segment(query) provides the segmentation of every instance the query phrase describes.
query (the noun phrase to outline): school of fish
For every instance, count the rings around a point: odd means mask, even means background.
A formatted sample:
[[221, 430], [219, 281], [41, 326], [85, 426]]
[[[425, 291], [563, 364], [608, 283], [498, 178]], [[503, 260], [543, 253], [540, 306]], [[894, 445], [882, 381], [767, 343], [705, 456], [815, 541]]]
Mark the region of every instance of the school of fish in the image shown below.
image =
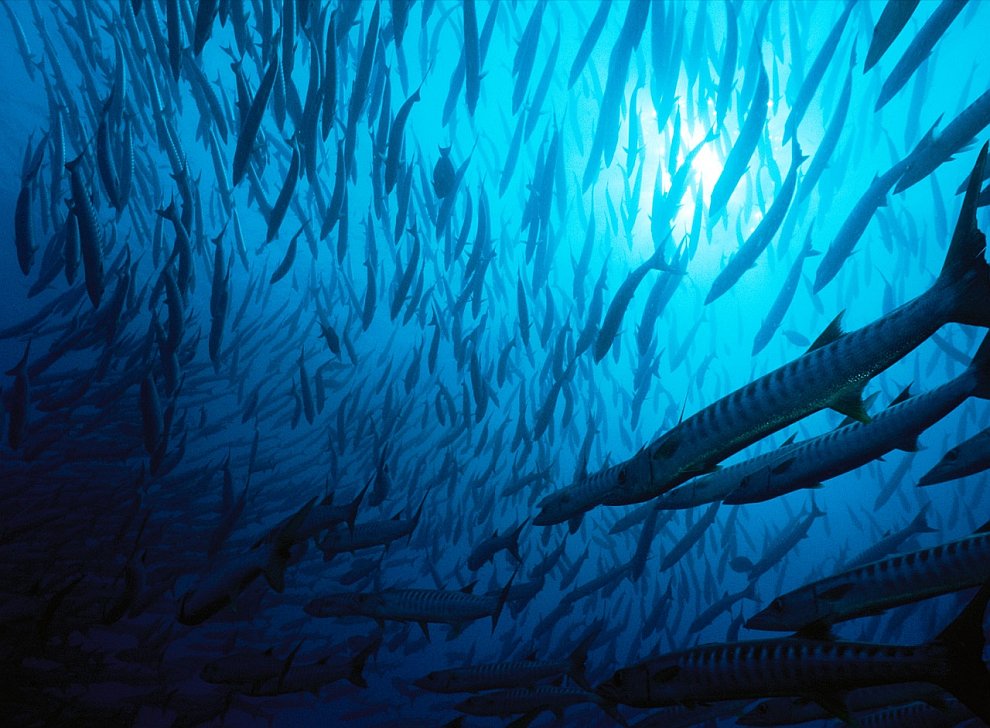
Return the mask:
[[745, 725], [990, 726], [990, 670], [985, 659], [990, 576], [990, 394], [989, 134], [988, 3], [963, 0], [708, 0], [2, 0], [6, 239], [0, 253], [0, 657], [5, 725], [727, 726]]

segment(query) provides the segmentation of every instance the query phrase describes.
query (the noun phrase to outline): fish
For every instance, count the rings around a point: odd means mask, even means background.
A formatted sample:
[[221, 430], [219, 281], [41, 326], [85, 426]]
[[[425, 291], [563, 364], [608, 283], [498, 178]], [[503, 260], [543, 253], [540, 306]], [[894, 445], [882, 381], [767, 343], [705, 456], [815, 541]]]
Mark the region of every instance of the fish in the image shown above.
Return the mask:
[[982, 472], [990, 467], [990, 456], [988, 456], [987, 443], [990, 439], [990, 431], [982, 430], [977, 434], [946, 451], [937, 463], [917, 481], [919, 486], [927, 486], [946, 482]]
[[612, 347], [630, 302], [640, 284], [648, 272], [652, 270], [675, 273], [679, 272], [667, 264], [664, 259], [664, 248], [659, 248], [645, 261], [639, 266], [633, 270], [621, 285], [610, 303], [596, 337], [592, 349], [595, 361], [600, 362]]
[[847, 0], [842, 13], [831, 30], [803, 79], [797, 95], [792, 104], [785, 126], [783, 138], [784, 143], [796, 138], [797, 130], [813, 98], [824, 75], [825, 70], [834, 55], [849, 17], [858, 0]]
[[721, 172], [712, 189], [707, 213], [709, 224], [718, 219], [725, 210], [728, 202], [739, 182], [745, 173], [766, 123], [768, 113], [767, 108], [769, 97], [769, 84], [765, 69], [761, 64], [756, 89], [745, 120], [740, 128], [740, 132], [727, 157]]
[[948, 593], [979, 586], [988, 579], [985, 552], [990, 546], [990, 523], [968, 536], [932, 547], [900, 553], [841, 570], [837, 573], [776, 597], [768, 606], [745, 621], [747, 629], [776, 631], [799, 631], [812, 625], [826, 626]]
[[755, 265], [757, 259], [770, 243], [779, 228], [790, 205], [795, 189], [797, 172], [801, 165], [807, 158], [801, 152], [800, 147], [795, 140], [792, 144], [792, 157], [790, 169], [777, 197], [754, 231], [739, 248], [716, 278], [705, 300], [706, 305], [717, 299], [731, 288], [741, 277], [744, 273]]
[[968, 368], [959, 377], [929, 392], [911, 397], [907, 391], [901, 395], [885, 410], [872, 417], [869, 423], [854, 422], [815, 438], [788, 446], [787, 450], [761, 469], [743, 475], [735, 489], [722, 500], [730, 504], [761, 502], [804, 487], [821, 487], [822, 482], [881, 457], [896, 448], [912, 452], [918, 450], [917, 437], [970, 397], [990, 398], [990, 338], [986, 338]]
[[[844, 712], [845, 708], [836, 692], [861, 687], [912, 682], [933, 682], [952, 694], [983, 720], [990, 718], [990, 676], [976, 652], [983, 646], [982, 620], [990, 590], [985, 584], [971, 602], [932, 642], [917, 646], [905, 646], [809, 639], [797, 636], [777, 639], [706, 645], [654, 658], [620, 670], [595, 689], [604, 699], [638, 707], [657, 707], [690, 701], [726, 700], [770, 695], [794, 695], [817, 699]], [[828, 694], [822, 694], [821, 685], [829, 685]]]
[[550, 679], [565, 675], [570, 677], [585, 690], [591, 690], [584, 672], [590, 646], [598, 636], [602, 624], [596, 623], [589, 627], [586, 634], [579, 642], [567, 659], [554, 661], [537, 660], [535, 651], [524, 659], [492, 664], [462, 666], [433, 671], [413, 682], [416, 686], [429, 692], [442, 693], [476, 692], [529, 686]]
[[931, 50], [966, 5], [966, 0], [942, 0], [912, 40], [897, 63], [885, 79], [875, 106], [877, 112], [888, 103], [907, 82], [924, 59], [930, 54]]
[[236, 188], [244, 178], [256, 141], [266, 107], [279, 70], [279, 57], [275, 54], [269, 62], [264, 75], [252, 100], [247, 114], [243, 120], [237, 139], [232, 165], [232, 184]]
[[458, 631], [471, 622], [488, 617], [492, 618], [492, 630], [496, 627], [503, 602], [499, 597], [473, 594], [473, 584], [461, 590], [387, 589], [379, 592], [330, 594], [312, 599], [305, 606], [306, 613], [313, 617], [324, 618], [346, 616], [362, 616], [375, 619], [382, 627], [385, 620], [414, 622], [419, 624], [425, 636], [429, 636], [428, 623], [440, 623], [453, 625]]
[[864, 73], [868, 72], [883, 56], [905, 27], [919, 4], [921, 0], [888, 0], [874, 28], [864, 64]]
[[778, 329], [792, 302], [803, 270], [804, 263], [807, 258], [821, 255], [812, 246], [812, 238], [813, 226], [809, 226], [802, 248], [792, 265], [779, 292], [762, 323], [754, 339], [752, 354], [754, 356], [764, 349]]

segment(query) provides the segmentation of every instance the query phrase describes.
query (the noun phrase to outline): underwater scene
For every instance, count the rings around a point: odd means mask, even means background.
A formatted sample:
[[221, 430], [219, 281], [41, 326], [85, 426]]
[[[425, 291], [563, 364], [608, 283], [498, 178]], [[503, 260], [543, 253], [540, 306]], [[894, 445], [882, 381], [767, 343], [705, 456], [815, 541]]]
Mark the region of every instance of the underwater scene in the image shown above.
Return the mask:
[[7, 726], [859, 726], [990, 726], [990, 271], [985, 252], [990, 203], [990, 1], [954, 0], [0, 0], [0, 231], [0, 715]]

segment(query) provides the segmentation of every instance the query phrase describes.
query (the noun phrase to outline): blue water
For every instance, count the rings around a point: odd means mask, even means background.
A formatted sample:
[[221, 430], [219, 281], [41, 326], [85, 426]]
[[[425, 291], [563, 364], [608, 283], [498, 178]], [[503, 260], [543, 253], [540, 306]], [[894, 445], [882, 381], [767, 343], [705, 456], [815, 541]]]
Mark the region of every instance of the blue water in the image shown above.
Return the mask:
[[[66, 161], [84, 152], [105, 250], [104, 313], [129, 255], [130, 287], [117, 330], [69, 351], [33, 378], [23, 442], [11, 446], [6, 416], [0, 464], [0, 593], [56, 607], [53, 616], [1, 623], [6, 666], [26, 677], [17, 684], [14, 714], [46, 721], [170, 725], [187, 697], [220, 714], [223, 691], [198, 678], [202, 665], [227, 653], [268, 650], [284, 658], [301, 642], [300, 663], [353, 654], [346, 640], [376, 632], [374, 619], [309, 618], [302, 606], [325, 593], [399, 588], [500, 590], [516, 572], [516, 585], [566, 536], [565, 554], [531, 602], [447, 638], [447, 627], [386, 622], [383, 645], [366, 667], [367, 689], [336, 681], [316, 692], [261, 698], [235, 696], [226, 712], [228, 725], [440, 725], [455, 718], [458, 696], [430, 695], [411, 683], [433, 669], [512, 658], [564, 656], [594, 619], [606, 625], [587, 662], [592, 685], [641, 658], [723, 639], [738, 615], [751, 616], [779, 594], [820, 577], [925, 510], [931, 530], [904, 546], [932, 545], [965, 535], [990, 518], [986, 474], [921, 489], [914, 484], [950, 447], [990, 425], [986, 403], [971, 399], [921, 436], [919, 453], [895, 452], [817, 489], [719, 512], [714, 523], [674, 568], [660, 573], [660, 561], [707, 506], [677, 513], [654, 540], [642, 577], [609, 583], [549, 626], [543, 622], [567, 592], [631, 561], [641, 527], [611, 536], [609, 528], [633, 507], [593, 507], [577, 529], [524, 525], [519, 540], [522, 568], [505, 550], [475, 573], [466, 567], [472, 547], [537, 515], [540, 501], [580, 476], [579, 452], [590, 430], [587, 473], [627, 459], [686, 416], [798, 356], [841, 310], [847, 331], [866, 325], [929, 288], [941, 266], [983, 132], [923, 182], [886, 198], [832, 283], [812, 293], [819, 257], [807, 259], [791, 306], [766, 348], [752, 356], [754, 338], [807, 235], [823, 253], [874, 178], [910, 152], [935, 123], [940, 129], [984, 92], [990, 61], [982, 51], [990, 4], [970, 1], [904, 87], [878, 112], [880, 88], [938, 3], [924, 1], [875, 68], [863, 74], [862, 62], [884, 3], [862, 1], [854, 7], [796, 134], [803, 153], [813, 158], [835, 111], [854, 50], [851, 102], [836, 148], [813, 193], [791, 208], [769, 247], [726, 294], [705, 306], [714, 279], [768, 212], [792, 163], [783, 128], [806, 75], [844, 8], [841, 2], [773, 2], [756, 55], [751, 50], [760, 3], [738, 2], [738, 50], [724, 124], [714, 118], [728, 33], [725, 3], [657, 2], [625, 72], [613, 155], [583, 188], [610, 65], [628, 5], [615, 3], [590, 57], [571, 88], [567, 78], [597, 2], [547, 2], [521, 111], [512, 112], [517, 50], [535, 2], [499, 3], [472, 116], [461, 87], [446, 125], [441, 116], [465, 42], [460, 3], [413, 3], [400, 50], [391, 28], [393, 2], [381, 5], [381, 55], [373, 64], [389, 78], [389, 120], [423, 81], [404, 131], [403, 161], [411, 190], [405, 232], [396, 237], [397, 192], [374, 199], [383, 74], [373, 69], [369, 98], [357, 118], [355, 156], [341, 223], [320, 240], [372, 3], [362, 3], [337, 48], [336, 116], [325, 141], [317, 134], [315, 180], [302, 172], [278, 235], [265, 245], [268, 223], [247, 182], [229, 187], [237, 131], [234, 22], [215, 22], [197, 64], [228, 116], [229, 140], [216, 142], [221, 185], [187, 69], [175, 80], [157, 52], [135, 48], [124, 17], [131, 2], [8, 2], [40, 67], [29, 77], [8, 17], [0, 23], [1, 230], [0, 369], [14, 368], [30, 340], [30, 363], [59, 348], [77, 329], [101, 326], [86, 295], [23, 330], [9, 330], [71, 289], [61, 271], [38, 295], [28, 295], [65, 220], [68, 173], [53, 181], [51, 137], [33, 186], [31, 220], [37, 252], [27, 277], [18, 266], [13, 230], [24, 152], [51, 130], [56, 57], [79, 116], [63, 114]], [[380, 505], [361, 504], [358, 523], [424, 511], [411, 537], [325, 562], [314, 543], [296, 547], [280, 594], [258, 578], [200, 626], [178, 624], [180, 598], [316, 496], [347, 504], [374, 477], [389, 485]], [[166, 221], [163, 253], [152, 250], [157, 210], [182, 197], [148, 105], [153, 76], [201, 206], [191, 231], [194, 282], [183, 301], [179, 383], [170, 397], [153, 323], [172, 323], [161, 281], [175, 237]], [[578, 355], [545, 431], [534, 438], [537, 417], [587, 323], [595, 282], [606, 269], [603, 309], [659, 242], [684, 275], [648, 272], [632, 298], [610, 351], [597, 364], [590, 350]], [[96, 131], [115, 68], [115, 37], [125, 46], [136, 177], [127, 206], [116, 216], [95, 167]], [[828, 514], [736, 606], [695, 635], [687, 627], [713, 600], [748, 583], [725, 563], [736, 555], [758, 560], [770, 537], [812, 507]], [[771, 94], [757, 150], [719, 219], [708, 218], [711, 191], [746, 118], [752, 57], [766, 68]], [[910, 644], [930, 639], [956, 612], [964, 595], [951, 595], [838, 626], [842, 637]], [[868, 384], [877, 411], [908, 386], [923, 393], [958, 375], [964, 367], [930, 339]], [[279, 127], [274, 99], [266, 107], [254, 160], [268, 205], [274, 205], [286, 177], [296, 125], [291, 111]], [[148, 372], [157, 383], [168, 431], [166, 472], [155, 473], [142, 439], [141, 381]], [[230, 262], [229, 306], [216, 370], [208, 352], [215, 237], [221, 236], [224, 265]], [[824, 409], [732, 456], [730, 463], [837, 427], [843, 416]], [[447, 147], [455, 169], [469, 159], [446, 230], [437, 235], [434, 167]], [[719, 134], [694, 157], [684, 198], [666, 223], [651, 218], [655, 195], [668, 191], [673, 170], [714, 126]], [[308, 26], [298, 25], [291, 82], [305, 104], [313, 58], [306, 28], [325, 36], [314, 1]], [[674, 286], [645, 353], [636, 346], [646, 301], [658, 279]], [[939, 335], [969, 358], [984, 335], [980, 328], [948, 324]], [[394, 293], [413, 254], [413, 226], [422, 247], [407, 299], [391, 317]], [[655, 63], [683, 36], [672, 99]], [[502, 195], [498, 190], [514, 133], [536, 115]], [[675, 596], [665, 625], [645, 636], [641, 626], [670, 585]], [[597, 706], [568, 707], [564, 725], [609, 724]], [[528, 257], [527, 205], [543, 204], [546, 223]], [[246, 500], [224, 532], [224, 460], [229, 458], [230, 493]], [[300, 351], [319, 411], [307, 422], [300, 380]], [[250, 44], [261, 47], [260, 2], [245, 2]], [[354, 586], [339, 580], [358, 558], [381, 560]], [[256, 52], [242, 66], [252, 95], [266, 70]], [[268, 283], [301, 228], [295, 259], [284, 279]], [[106, 625], [108, 604], [121, 595], [140, 604]], [[370, 267], [378, 300], [369, 326], [362, 326]], [[530, 323], [528, 348], [522, 343], [517, 290], [521, 285]], [[140, 564], [139, 598], [125, 592], [125, 567]], [[489, 226], [477, 260], [473, 260], [482, 197]], [[574, 280], [590, 225], [595, 229], [585, 276]], [[245, 251], [236, 254], [235, 224], [221, 197], [228, 186]], [[342, 338], [339, 356], [320, 337], [320, 319]], [[557, 165], [536, 178], [558, 133]], [[513, 496], [504, 493], [517, 478], [542, 473]], [[135, 663], [120, 654], [139, 643], [151, 648]], [[575, 583], [561, 591], [561, 577], [583, 559]], [[879, 507], [877, 495], [893, 476], [901, 481]], [[533, 99], [545, 71], [549, 89], [538, 108]], [[440, 336], [434, 370], [426, 363], [435, 334]], [[492, 6], [478, 2], [479, 33]], [[11, 374], [0, 381], [7, 400], [16, 384]], [[136, 36], [148, 43], [144, 7]], [[166, 37], [166, 2], [155, 20]], [[467, 270], [486, 265], [479, 287]], [[281, 28], [282, 4], [275, 2], [273, 28]], [[698, 22], [706, 29], [699, 48], [692, 43]], [[46, 52], [34, 10], [52, 44]], [[549, 199], [535, 193], [552, 176]], [[556, 64], [544, 71], [559, 36]], [[122, 125], [110, 140], [117, 155]]]

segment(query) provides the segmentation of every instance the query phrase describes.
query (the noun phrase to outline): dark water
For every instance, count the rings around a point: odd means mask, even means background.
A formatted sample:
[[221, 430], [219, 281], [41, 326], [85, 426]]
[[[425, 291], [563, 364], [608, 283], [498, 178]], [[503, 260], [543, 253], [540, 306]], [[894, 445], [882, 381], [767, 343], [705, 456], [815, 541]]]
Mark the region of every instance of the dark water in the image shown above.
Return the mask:
[[[534, 525], [549, 495], [641, 453], [678, 422], [802, 354], [841, 310], [846, 331], [866, 326], [931, 288], [942, 265], [985, 130], [988, 4], [971, 0], [933, 41], [933, 50], [880, 110], [876, 103], [940, 3], [922, 2], [872, 70], [862, 70], [883, 3], [795, 2], [735, 3], [657, 2], [641, 13], [614, 2], [585, 63], [574, 66], [598, 2], [477, 2], [477, 101], [455, 70], [471, 52], [470, 5], [412, 1], [400, 45], [396, 31], [405, 3], [341, 3], [222, 0], [196, 54], [196, 16], [207, 1], [7, 2], [2, 30], [2, 228], [0, 336], [5, 412], [0, 460], [0, 634], [12, 724], [443, 725], [464, 695], [433, 695], [412, 683], [432, 670], [524, 658], [563, 659], [594, 628], [586, 670], [590, 687], [642, 659], [704, 643], [761, 637], [741, 624], [780, 594], [818, 579], [922, 514], [928, 528], [897, 545], [907, 551], [967, 536], [990, 517], [984, 473], [921, 489], [916, 482], [953, 446], [990, 425], [984, 401], [971, 397], [921, 434], [917, 453], [898, 449], [823, 484], [760, 503], [720, 507], [696, 543], [665, 569], [661, 565], [709, 505], [660, 515], [662, 528], [609, 531], [639, 506], [589, 505], [580, 524]], [[317, 617], [307, 605], [324, 595], [400, 589], [457, 590], [472, 585], [486, 613], [452, 626], [362, 617]], [[907, 388], [922, 394], [960, 375], [985, 335], [979, 326], [948, 323], [865, 385], [874, 414]], [[932, 638], [973, 594], [969, 589], [835, 626], [840, 638], [914, 645]], [[324, 559], [328, 540], [352, 533], [339, 518], [317, 533], [295, 539], [283, 526], [291, 515], [350, 504], [368, 483], [355, 522], [409, 521], [409, 534]], [[877, 178], [923, 147], [926, 131], [945, 142], [951, 122], [973, 103], [973, 121], [936, 170], [901, 192], [894, 174], [853, 235], [849, 223]], [[844, 416], [820, 405], [705, 464], [736, 462], [838, 428]], [[750, 584], [737, 557], [758, 561], [774, 537], [815, 509], [825, 513], [737, 601], [696, 631], [691, 625], [713, 602]], [[102, 284], [81, 260], [71, 273], [70, 229], [89, 201], [102, 243]], [[245, 145], [248, 175], [234, 183], [236, 147], [271, 58], [280, 58], [254, 144]], [[614, 706], [586, 693], [582, 704], [536, 715], [537, 724], [609, 725]], [[712, 211], [712, 192], [749, 120], [755, 144], [719, 214]], [[753, 342], [806, 241], [822, 255], [806, 258], [791, 303], [759, 347]], [[261, 662], [257, 679], [212, 684], [201, 677], [204, 666], [227, 654]], [[720, 296], [711, 292], [744, 241], [769, 232], [765, 247]], [[519, 526], [518, 560], [504, 548], [472, 570], [474, 548]], [[80, 195], [55, 161], [79, 157]], [[292, 680], [323, 659], [327, 673], [301, 689]], [[629, 278], [658, 249], [667, 270]], [[169, 54], [169, 5], [177, 12], [176, 75]], [[623, 291], [632, 295], [610, 331], [608, 309]], [[358, 685], [347, 682], [362, 651], [371, 654]], [[766, 120], [752, 103], [765, 71]], [[362, 104], [361, 59], [370, 37], [372, 46]], [[724, 706], [719, 724], [730, 725], [745, 703]], [[506, 717], [467, 717], [466, 726], [507, 723]], [[20, 24], [31, 63], [21, 55], [11, 16]], [[191, 605], [212, 589], [216, 599], [194, 615]], [[279, 547], [284, 584], [268, 568]], [[399, 134], [400, 108], [419, 89]], [[162, 215], [172, 201], [181, 230]], [[37, 173], [23, 171], [40, 145]], [[648, 711], [620, 708], [630, 723]], [[508, 593], [495, 627], [488, 616]], [[398, 181], [385, 191], [391, 161]]]

